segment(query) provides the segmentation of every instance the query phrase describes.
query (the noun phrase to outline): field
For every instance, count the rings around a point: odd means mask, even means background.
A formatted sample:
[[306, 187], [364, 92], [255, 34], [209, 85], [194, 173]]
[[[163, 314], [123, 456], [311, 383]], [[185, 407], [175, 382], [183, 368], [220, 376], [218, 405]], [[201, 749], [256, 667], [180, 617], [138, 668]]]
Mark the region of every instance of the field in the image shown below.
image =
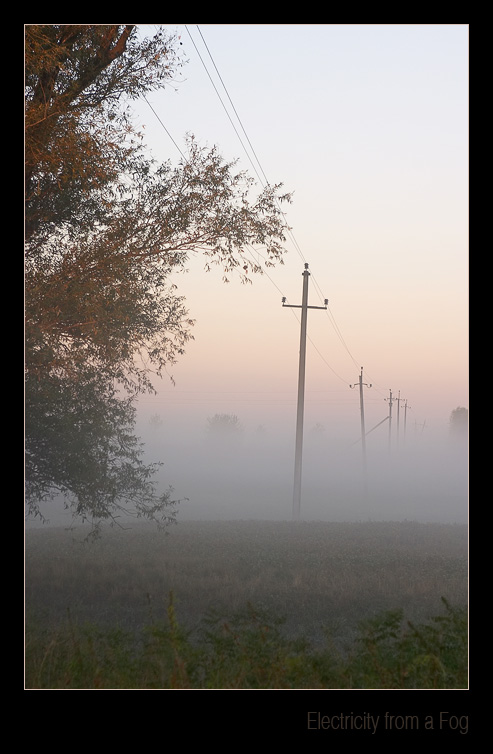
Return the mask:
[[145, 525], [134, 524], [128, 529], [106, 528], [98, 541], [84, 541], [83, 529], [42, 528], [26, 530], [26, 688], [463, 688], [467, 686], [467, 639], [468, 549], [467, 526], [408, 522], [329, 523], [325, 522], [186, 521], [171, 527], [167, 536]]

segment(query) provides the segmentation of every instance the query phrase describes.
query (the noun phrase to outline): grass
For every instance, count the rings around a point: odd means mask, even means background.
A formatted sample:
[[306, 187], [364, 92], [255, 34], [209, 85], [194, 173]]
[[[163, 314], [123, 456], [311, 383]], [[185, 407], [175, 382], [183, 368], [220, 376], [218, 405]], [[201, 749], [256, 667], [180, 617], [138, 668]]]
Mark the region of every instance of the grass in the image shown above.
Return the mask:
[[403, 522], [350, 524], [266, 522], [185, 522], [173, 527], [167, 537], [143, 525], [127, 530], [107, 529], [100, 540], [89, 544], [61, 529], [34, 529], [26, 532], [26, 688], [467, 688], [467, 529], [463, 526]]

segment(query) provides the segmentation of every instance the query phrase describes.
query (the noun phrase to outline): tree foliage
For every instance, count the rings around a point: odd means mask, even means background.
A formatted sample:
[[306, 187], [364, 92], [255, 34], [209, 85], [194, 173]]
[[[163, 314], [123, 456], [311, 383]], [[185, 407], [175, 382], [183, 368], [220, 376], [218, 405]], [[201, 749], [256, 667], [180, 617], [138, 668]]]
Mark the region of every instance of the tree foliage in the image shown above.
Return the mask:
[[244, 283], [262, 269], [247, 252], [251, 244], [263, 246], [267, 265], [282, 261], [285, 225], [280, 203], [290, 198], [280, 194], [280, 186], [268, 186], [257, 193], [252, 179], [232, 162], [226, 162], [215, 148], [203, 149], [192, 135], [186, 138], [185, 155], [178, 164], [156, 162], [147, 154], [143, 138], [133, 125], [132, 101], [171, 84], [182, 64], [176, 39], [160, 28], [151, 38], [142, 37], [134, 25], [27, 25], [25, 55], [25, 179], [26, 441], [28, 505], [38, 513], [40, 499], [62, 493], [74, 499], [74, 510], [105, 518], [118, 510], [122, 500], [132, 498], [141, 514], [154, 516], [157, 509], [151, 491], [148, 470], [139, 460], [137, 445], [128, 440], [133, 420], [132, 396], [153, 388], [153, 375], [160, 375], [183, 354], [193, 323], [171, 277], [175, 271], [185, 269], [190, 254], [203, 253], [206, 269], [219, 264], [225, 279], [235, 270]]
[[230, 439], [238, 436], [242, 434], [243, 430], [240, 420], [236, 415], [221, 413], [207, 418], [207, 430], [210, 436], [218, 438]]
[[451, 434], [457, 437], [467, 437], [468, 429], [468, 409], [459, 406], [451, 412], [449, 425]]

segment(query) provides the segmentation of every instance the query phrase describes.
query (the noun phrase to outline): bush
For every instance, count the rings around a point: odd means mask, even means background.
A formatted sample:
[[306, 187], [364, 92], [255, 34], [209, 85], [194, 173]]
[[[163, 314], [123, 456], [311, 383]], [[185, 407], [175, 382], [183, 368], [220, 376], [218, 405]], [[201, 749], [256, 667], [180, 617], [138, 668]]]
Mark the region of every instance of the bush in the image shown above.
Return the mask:
[[26, 633], [26, 688], [91, 689], [95, 688], [154, 689], [194, 688], [199, 689], [299, 689], [307, 688], [400, 689], [467, 688], [467, 614], [465, 609], [453, 607], [444, 599], [445, 613], [422, 625], [404, 624], [402, 610], [387, 611], [360, 624], [358, 636], [349, 652], [344, 656], [336, 650], [329, 638], [325, 647], [315, 648], [303, 638], [289, 639], [282, 633], [282, 619], [250, 604], [229, 618], [220, 612], [210, 612], [203, 618], [196, 635], [183, 630], [176, 620], [171, 594], [166, 622], [154, 621], [140, 636], [119, 630], [104, 630], [89, 624], [78, 627], [70, 621], [58, 630], [50, 631], [32, 622]]
[[352, 688], [426, 689], [466, 688], [468, 676], [467, 653], [467, 612], [465, 608], [454, 608], [443, 598], [446, 614], [431, 618], [429, 623], [418, 626], [409, 621], [403, 627], [403, 615], [401, 610], [387, 611], [373, 619], [360, 624], [360, 631], [354, 653], [349, 662]]

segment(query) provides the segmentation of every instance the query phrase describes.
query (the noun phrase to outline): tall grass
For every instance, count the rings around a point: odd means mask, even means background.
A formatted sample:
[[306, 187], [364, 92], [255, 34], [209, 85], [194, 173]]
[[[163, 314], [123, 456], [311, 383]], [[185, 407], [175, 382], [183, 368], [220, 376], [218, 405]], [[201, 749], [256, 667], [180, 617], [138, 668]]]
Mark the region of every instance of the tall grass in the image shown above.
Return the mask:
[[285, 522], [189, 522], [176, 526], [167, 537], [143, 526], [127, 531], [107, 530], [100, 541], [88, 544], [62, 530], [26, 531], [26, 688], [465, 688], [467, 684], [467, 535], [466, 527], [409, 523], [315, 524], [291, 525]]
[[63, 627], [47, 630], [30, 623], [26, 639], [26, 688], [33, 689], [379, 689], [452, 689], [467, 688], [467, 621], [465, 608], [454, 608], [444, 601], [445, 612], [422, 625], [405, 622], [401, 610], [385, 612], [360, 625], [354, 644], [349, 652], [342, 654], [328, 638], [326, 645], [315, 647], [303, 637], [296, 639], [286, 638], [280, 629], [282, 620], [250, 605], [230, 617], [214, 611], [205, 616], [195, 637], [183, 629], [176, 620], [173, 603], [170, 599], [167, 621], [154, 622], [138, 634], [110, 628], [102, 629], [90, 624], [75, 626], [69, 618]]

